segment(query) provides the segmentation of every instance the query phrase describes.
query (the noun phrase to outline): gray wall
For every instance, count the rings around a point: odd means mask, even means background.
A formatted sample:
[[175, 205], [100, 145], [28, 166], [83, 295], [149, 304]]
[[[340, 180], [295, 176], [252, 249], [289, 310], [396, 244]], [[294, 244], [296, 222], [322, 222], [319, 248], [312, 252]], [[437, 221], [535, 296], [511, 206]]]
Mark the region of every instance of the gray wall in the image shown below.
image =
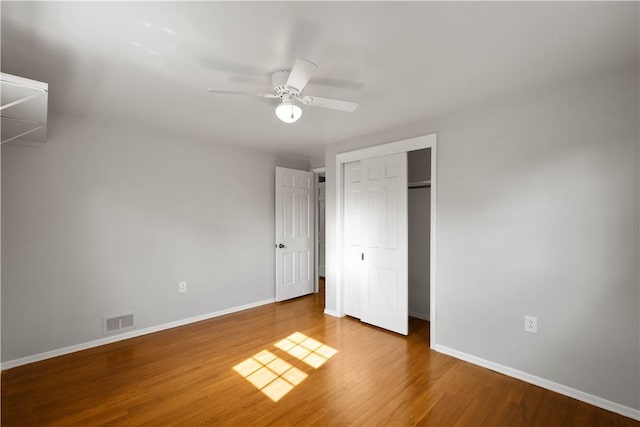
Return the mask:
[[[425, 121], [327, 147], [327, 309], [336, 309], [335, 166], [336, 153], [434, 132], [438, 133], [437, 244], [437, 326], [438, 344], [589, 393], [633, 408], [640, 409], [639, 216], [639, 71], [637, 66], [548, 89], [537, 94], [522, 94], [437, 119]], [[538, 335], [523, 333], [524, 314], [538, 316]]]
[[[102, 316], [135, 311], [138, 328], [154, 326], [274, 297], [274, 169], [275, 165], [308, 169], [308, 162], [300, 160], [279, 160], [276, 155], [222, 145], [209, 141], [195, 141], [116, 123], [52, 115], [50, 139], [41, 149], [9, 144], [2, 146], [2, 358], [5, 361], [102, 338]], [[188, 293], [177, 293], [178, 281], [188, 281]]]
[[[408, 245], [408, 293], [409, 299], [408, 304], [409, 314], [422, 319], [429, 319], [430, 311], [430, 289], [429, 285], [430, 263], [430, 188], [408, 188], [408, 224], [409, 228]], [[430, 149], [410, 151], [407, 156], [408, 167], [407, 172], [409, 183], [430, 180]]]

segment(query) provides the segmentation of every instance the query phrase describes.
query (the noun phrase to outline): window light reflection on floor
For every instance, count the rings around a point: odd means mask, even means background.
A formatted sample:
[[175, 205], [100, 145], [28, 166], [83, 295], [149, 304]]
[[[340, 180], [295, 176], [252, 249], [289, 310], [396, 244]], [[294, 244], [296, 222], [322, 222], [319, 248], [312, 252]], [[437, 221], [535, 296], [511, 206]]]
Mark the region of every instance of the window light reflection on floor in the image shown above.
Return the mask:
[[310, 366], [317, 369], [321, 366], [330, 358], [334, 356], [338, 351], [318, 341], [308, 337], [301, 333], [297, 332], [275, 344], [276, 347], [286, 352], [292, 356], [304, 362]]
[[[279, 400], [307, 377], [306, 373], [267, 350], [264, 350], [233, 367], [234, 370], [275, 402]], [[276, 347], [314, 368], [318, 368], [338, 351], [303, 334], [297, 332], [275, 344]]]

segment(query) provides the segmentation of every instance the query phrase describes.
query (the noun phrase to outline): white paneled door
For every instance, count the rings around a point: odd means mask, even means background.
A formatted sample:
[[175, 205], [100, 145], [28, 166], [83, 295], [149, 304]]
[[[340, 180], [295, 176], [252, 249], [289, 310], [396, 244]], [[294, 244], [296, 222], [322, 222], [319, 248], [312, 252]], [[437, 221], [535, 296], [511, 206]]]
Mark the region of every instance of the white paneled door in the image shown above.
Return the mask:
[[345, 253], [345, 312], [366, 322], [404, 335], [408, 334], [408, 264], [407, 158], [406, 152], [388, 156], [369, 159], [345, 164], [344, 219]]
[[362, 204], [361, 160], [344, 164], [344, 248], [345, 260], [344, 264], [345, 296], [345, 314], [361, 319], [362, 284], [364, 273], [364, 232], [362, 215], [364, 210]]
[[312, 293], [314, 289], [314, 269], [313, 238], [314, 230], [313, 173], [305, 171], [276, 167], [275, 203], [276, 207], [276, 300], [281, 301]]

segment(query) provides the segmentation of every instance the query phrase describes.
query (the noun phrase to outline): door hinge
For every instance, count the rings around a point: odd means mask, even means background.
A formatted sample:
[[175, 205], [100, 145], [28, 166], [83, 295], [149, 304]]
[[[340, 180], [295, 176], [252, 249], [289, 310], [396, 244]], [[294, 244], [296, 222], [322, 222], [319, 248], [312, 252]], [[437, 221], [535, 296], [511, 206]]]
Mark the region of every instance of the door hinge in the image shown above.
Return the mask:
[[364, 260], [364, 253], [361, 253], [361, 260]]

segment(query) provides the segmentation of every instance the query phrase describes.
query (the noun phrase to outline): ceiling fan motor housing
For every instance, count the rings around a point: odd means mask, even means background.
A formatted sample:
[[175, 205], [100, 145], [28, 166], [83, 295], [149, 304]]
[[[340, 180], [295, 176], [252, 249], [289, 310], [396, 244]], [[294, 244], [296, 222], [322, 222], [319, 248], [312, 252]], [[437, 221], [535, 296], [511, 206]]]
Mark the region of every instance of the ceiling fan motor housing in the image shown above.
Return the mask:
[[285, 70], [281, 70], [283, 71], [278, 71], [272, 74], [271, 79], [273, 90], [273, 94], [277, 96], [281, 97], [285, 95], [290, 95], [295, 96], [299, 95], [299, 91], [294, 88], [290, 87], [286, 85], [291, 71]]

